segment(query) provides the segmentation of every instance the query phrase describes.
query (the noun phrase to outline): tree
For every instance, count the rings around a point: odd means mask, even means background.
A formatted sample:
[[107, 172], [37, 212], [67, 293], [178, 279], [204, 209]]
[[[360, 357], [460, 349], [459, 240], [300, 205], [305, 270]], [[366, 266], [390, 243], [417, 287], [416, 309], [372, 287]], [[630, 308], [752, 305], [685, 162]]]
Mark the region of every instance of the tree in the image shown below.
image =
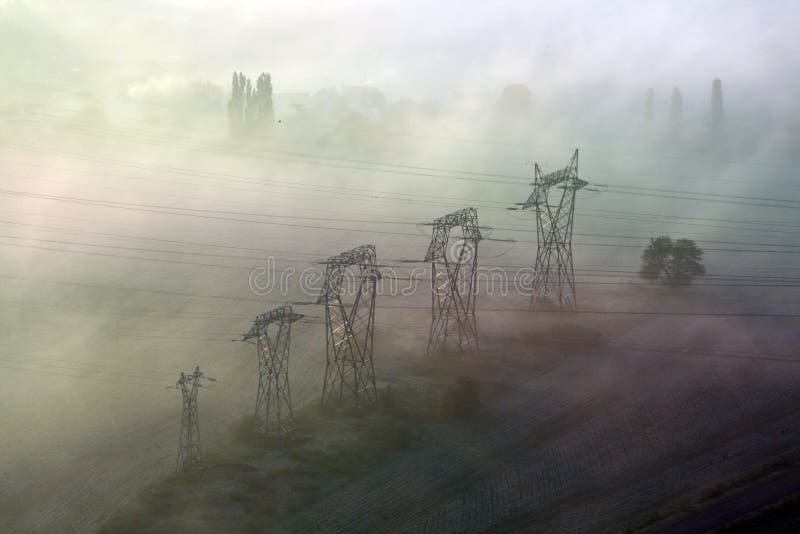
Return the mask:
[[228, 111], [230, 128], [232, 135], [237, 136], [248, 134], [262, 134], [268, 131], [273, 122], [273, 108], [271, 76], [267, 73], [262, 73], [257, 80], [255, 88], [250, 79], [243, 74], [234, 72], [232, 79], [231, 99], [228, 104]]
[[669, 236], [661, 236], [656, 238], [652, 238], [649, 245], [643, 252], [641, 256], [641, 268], [639, 273], [641, 277], [652, 282], [659, 281], [676, 284], [690, 284], [694, 278], [705, 275], [705, 268], [702, 262], [703, 251], [699, 248], [693, 240], [685, 239], [672, 240]]
[[245, 83], [243, 73], [234, 72], [232, 78], [231, 98], [228, 104], [228, 109], [229, 123], [231, 134], [235, 136], [240, 135], [242, 132], [244, 121], [244, 109], [245, 105], [244, 90]]
[[678, 239], [673, 245], [671, 262], [668, 265], [670, 278], [675, 281], [688, 284], [696, 277], [705, 275], [705, 268], [702, 262], [703, 251], [697, 246], [693, 240], [685, 239]]
[[271, 82], [271, 77], [269, 73], [261, 73], [257, 80], [254, 98], [254, 129], [259, 133], [263, 133], [269, 129], [273, 123], [273, 101], [272, 96], [273, 90]]
[[672, 91], [670, 113], [670, 117], [673, 124], [675, 126], [679, 125], [682, 119], [683, 109], [683, 102], [682, 95], [678, 87], [674, 87]]
[[527, 119], [531, 114], [532, 110], [531, 95], [531, 91], [526, 85], [520, 84], [512, 84], [504, 87], [498, 103], [499, 112], [506, 118]]
[[652, 122], [654, 115], [655, 97], [655, 93], [653, 88], [649, 88], [646, 92], [644, 106], [644, 117], [646, 122]]
[[721, 80], [719, 79], [714, 79], [712, 85], [711, 108], [711, 129], [713, 134], [717, 134], [723, 129], [724, 117], [723, 100]]

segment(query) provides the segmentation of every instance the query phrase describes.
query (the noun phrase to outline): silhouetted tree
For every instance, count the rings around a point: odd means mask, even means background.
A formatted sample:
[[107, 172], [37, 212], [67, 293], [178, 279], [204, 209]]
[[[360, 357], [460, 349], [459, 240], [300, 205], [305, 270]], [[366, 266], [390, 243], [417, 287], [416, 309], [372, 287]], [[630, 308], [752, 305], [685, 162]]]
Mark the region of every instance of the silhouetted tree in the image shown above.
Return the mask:
[[228, 103], [228, 113], [230, 133], [235, 136], [242, 135], [244, 127], [245, 93], [244, 95], [245, 85], [244, 74], [233, 71], [232, 82], [231, 97]]
[[690, 284], [693, 279], [705, 274], [705, 268], [702, 262], [703, 251], [699, 248], [693, 240], [681, 239], [674, 241], [668, 236], [661, 236], [656, 238], [652, 238], [649, 245], [643, 252], [641, 256], [641, 266], [639, 274], [643, 278], [650, 281], [661, 281], [677, 284]]
[[514, 84], [504, 87], [498, 103], [498, 109], [501, 114], [507, 117], [525, 118], [530, 116], [532, 110], [531, 97], [531, 91], [526, 85], [520, 84]]
[[261, 73], [254, 88], [250, 79], [242, 73], [233, 73], [231, 98], [228, 105], [229, 122], [232, 135], [237, 136], [245, 134], [255, 134], [267, 132], [273, 121], [272, 87], [270, 75], [266, 73]]
[[261, 73], [257, 80], [256, 85], [254, 101], [254, 113], [255, 129], [262, 133], [268, 129], [273, 123], [274, 117], [273, 110], [273, 106], [271, 77], [269, 73]]
[[250, 79], [246, 77], [245, 84], [245, 91], [244, 89], [245, 99], [244, 115], [245, 129], [249, 134], [253, 131], [255, 123], [255, 108], [253, 87]]
[[682, 95], [678, 87], [674, 87], [672, 91], [670, 111], [670, 118], [673, 125], [676, 126], [680, 123], [682, 119], [683, 109], [683, 104]]
[[711, 127], [712, 133], [716, 134], [722, 130], [724, 121], [724, 114], [721, 81], [720, 79], [714, 79], [712, 86], [711, 107]]
[[650, 245], [644, 251], [641, 256], [641, 268], [639, 273], [641, 277], [649, 280], [654, 281], [662, 277], [667, 270], [667, 266], [673, 245], [672, 239], [668, 235], [650, 239]]
[[646, 122], [652, 122], [654, 115], [654, 104], [655, 96], [654, 89], [649, 88], [646, 93], [645, 97], [644, 108], [644, 117]]
[[687, 239], [679, 239], [674, 242], [671, 257], [668, 274], [673, 281], [685, 283], [690, 283], [696, 277], [705, 275], [705, 268], [702, 262], [703, 251], [699, 248], [693, 240]]

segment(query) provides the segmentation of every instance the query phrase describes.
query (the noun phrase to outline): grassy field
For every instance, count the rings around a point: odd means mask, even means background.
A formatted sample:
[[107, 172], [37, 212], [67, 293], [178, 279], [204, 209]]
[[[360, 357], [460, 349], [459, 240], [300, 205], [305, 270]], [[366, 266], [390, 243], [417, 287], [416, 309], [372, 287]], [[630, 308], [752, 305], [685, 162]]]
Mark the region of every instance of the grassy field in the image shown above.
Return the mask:
[[[242, 419], [206, 458], [206, 469], [194, 475], [173, 475], [150, 487], [106, 525], [107, 532], [254, 530], [282, 532], [322, 532], [649, 531], [704, 524], [702, 520], [719, 517], [715, 529], [760, 511], [759, 499], [735, 500], [745, 490], [766, 498], [760, 486], [792, 474], [800, 463], [800, 425], [791, 407], [800, 402], [795, 365], [769, 366], [748, 359], [710, 358], [675, 351], [669, 355], [624, 352], [597, 330], [560, 325], [523, 332], [514, 337], [485, 337], [481, 357], [408, 358], [393, 370], [391, 385], [381, 387], [381, 400], [373, 409], [321, 411], [314, 402], [297, 413], [297, 431], [291, 442], [264, 444], [253, 442]], [[471, 382], [463, 377], [473, 377], [481, 400], [472, 413], [457, 417], [451, 407], [455, 389]], [[620, 344], [626, 337], [665, 336], [650, 321], [608, 327]], [[683, 326], [699, 340], [706, 326], [694, 323]], [[780, 518], [793, 517], [790, 508], [779, 508]], [[789, 495], [794, 491], [790, 486], [771, 488]]]
[[362, 475], [390, 455], [399, 453], [413, 446], [420, 439], [421, 425], [442, 415], [411, 390], [399, 390], [389, 387], [380, 391], [379, 403], [360, 410], [335, 406], [322, 410], [318, 404], [309, 405], [296, 413], [295, 432], [288, 438], [268, 438], [252, 432], [255, 418], [246, 416], [230, 426], [230, 434], [206, 455], [203, 469], [191, 474], [173, 473], [144, 490], [135, 501], [125, 508], [103, 529], [107, 532], [173, 531], [262, 530], [264, 526], [282, 522], [330, 491]]

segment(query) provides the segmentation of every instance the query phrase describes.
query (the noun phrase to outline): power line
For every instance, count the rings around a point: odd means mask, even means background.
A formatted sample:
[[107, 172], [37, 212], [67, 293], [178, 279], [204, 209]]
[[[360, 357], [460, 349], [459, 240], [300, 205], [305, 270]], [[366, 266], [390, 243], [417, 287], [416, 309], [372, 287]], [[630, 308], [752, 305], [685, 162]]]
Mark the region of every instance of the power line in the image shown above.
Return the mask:
[[[33, 216], [38, 219], [42, 217], [54, 219], [87, 222], [92, 223], [93, 227], [99, 224], [115, 226], [134, 226], [138, 230], [142, 230], [142, 225], [121, 222], [117, 220], [112, 221], [96, 218], [86, 218], [54, 215], [51, 210], [43, 213], [37, 212], [31, 212], [9, 209], [3, 209], [4, 213], [10, 213]], [[216, 235], [241, 238], [243, 234], [239, 232], [220, 232], [205, 228], [201, 231], [203, 236]], [[48, 227], [54, 229], [60, 228], [71, 233], [88, 233], [92, 235], [99, 235], [103, 233], [92, 232], [72, 227], [62, 226], [60, 227]], [[266, 238], [276, 241], [289, 241], [296, 243], [297, 239], [264, 234], [255, 237], [262, 239]], [[169, 229], [191, 234], [201, 233], [195, 227], [181, 228], [170, 224]], [[303, 243], [320, 244], [328, 246], [332, 244], [331, 240], [319, 240], [303, 238]], [[319, 257], [321, 253], [305, 253], [290, 251], [279, 251], [283, 253]], [[143, 236], [124, 235], [120, 234], [113, 236], [125, 239], [150, 239]], [[45, 226], [32, 225], [27, 223], [19, 223], [11, 221], [4, 221], [8, 224], [26, 225], [26, 226], [46, 228]], [[265, 251], [267, 247], [246, 247], [254, 251]], [[414, 245], [394, 245], [401, 248], [410, 247]], [[164, 227], [157, 227], [160, 231]]]
[[[119, 373], [120, 371], [133, 372], [144, 375], [138, 378], [161, 378], [164, 374], [176, 372], [176, 369], [162, 370], [151, 368], [139, 368], [115, 365], [78, 360], [40, 356], [33, 354], [14, 351], [8, 352], [3, 352], [3, 354], [24, 357], [28, 359], [41, 360], [47, 362], [54, 362], [80, 366], [86, 366], [107, 369], [113, 373]], [[83, 368], [87, 371], [94, 372], [98, 372], [98, 370], [87, 369]], [[101, 371], [106, 373], [109, 371]]]
[[[31, 193], [22, 191], [0, 190], [0, 194], [42, 199], [55, 201], [134, 211], [152, 213], [226, 221], [310, 229], [319, 230], [368, 232], [378, 234], [407, 236], [423, 238], [417, 234], [375, 230], [369, 230], [349, 228], [342, 228], [314, 225], [306, 225], [230, 217], [206, 215], [200, 215], [199, 213], [220, 213], [220, 210], [208, 210], [173, 207], [149, 207], [154, 205], [116, 202], [61, 196]], [[198, 212], [198, 213], [185, 213], [181, 211], [168, 211], [171, 210], [180, 210]]]
[[95, 315], [113, 314], [141, 316], [145, 318], [158, 318], [181, 319], [199, 320], [218, 319], [235, 319], [252, 320], [253, 314], [228, 314], [216, 312], [186, 312], [174, 311], [170, 312], [142, 309], [105, 309], [94, 306], [90, 309], [74, 308], [54, 308], [51, 304], [24, 302], [4, 301], [2, 306], [9, 307], [39, 309], [51, 312], [58, 312], [72, 314], [77, 313]]
[[[182, 330], [177, 333], [171, 330], [147, 329], [126, 328], [104, 325], [96, 329], [100, 332], [91, 332], [94, 334], [111, 334], [122, 333], [123, 336], [127, 333], [134, 334], [129, 337], [141, 337], [141, 334], [164, 334], [172, 338], [181, 339], [181, 336], [193, 336], [191, 339], [197, 340], [200, 335], [209, 335], [226, 336], [228, 339], [239, 334], [231, 332], [197, 331], [195, 332]], [[4, 323], [27, 323], [27, 320], [8, 318], [0, 319]], [[61, 326], [71, 329], [75, 328], [75, 325], [65, 324], [59, 320], [59, 324], [54, 326]], [[24, 331], [24, 333], [29, 333], [29, 331]]]
[[[264, 159], [275, 159], [263, 154], [278, 154], [301, 159], [300, 163], [375, 172], [382, 172], [420, 176], [430, 178], [481, 182], [505, 185], [525, 185], [525, 180], [531, 180], [527, 176], [486, 173], [434, 167], [417, 166], [358, 159], [329, 157], [300, 152], [293, 152], [262, 148], [259, 153], [251, 152], [234, 151], [235, 155]], [[487, 178], [471, 178], [464, 176], [448, 176], [430, 173], [446, 173], [477, 176], [498, 176], [515, 180], [514, 181], [491, 180]], [[737, 202], [706, 198], [680, 198], [684, 200], [737, 204]], [[756, 205], [761, 207], [782, 208], [788, 207], [777, 204], [757, 204], [747, 203], [747, 205]], [[713, 193], [690, 192], [690, 194], [701, 196], [720, 196]], [[175, 144], [175, 147], [186, 150], [200, 150], [196, 147], [187, 147]], [[128, 137], [127, 140], [140, 143], [151, 144], [144, 140]], [[349, 164], [370, 165], [375, 167], [358, 167]], [[650, 196], [669, 198], [679, 198], [652, 194]], [[618, 194], [636, 194], [629, 192], [613, 191]], [[230, 153], [231, 151], [216, 149], [217, 152]], [[638, 188], [642, 190], [659, 191], [651, 188]], [[774, 202], [787, 202], [780, 199], [770, 199]], [[85, 132], [77, 132], [86, 135], [94, 134]], [[344, 165], [334, 163], [343, 161]]]
[[[65, 377], [85, 379], [101, 382], [122, 383], [133, 386], [151, 386], [161, 388], [168, 387], [164, 385], [152, 382], [132, 381], [129, 379], [121, 380], [117, 378], [104, 378], [75, 374], [66, 373], [52, 370], [51, 367], [59, 368], [55, 366], [48, 365], [47, 368], [41, 369], [15, 366], [11, 365], [0, 365], [0, 368], [10, 370], [16, 370], [30, 372], [37, 374], [53, 375]], [[66, 369], [73, 370], [71, 368]]]
[[532, 336], [532, 340], [591, 347], [599, 347], [620, 350], [675, 355], [683, 355], [713, 357], [733, 359], [795, 363], [800, 363], [800, 359], [787, 354], [763, 353], [758, 353], [739, 351], [721, 351], [708, 349], [665, 348], [634, 344], [592, 341], [585, 341], [546, 336]]
[[[189, 256], [198, 256], [219, 257], [231, 259], [237, 259], [263, 261], [265, 257], [259, 256], [240, 256], [202, 252], [184, 251], [180, 251], [165, 249], [152, 249], [141, 247], [128, 247], [122, 246], [60, 240], [26, 237], [7, 235], [0, 235], [1, 239], [15, 239], [29, 241], [62, 244], [73, 246], [94, 247], [106, 248], [146, 252], [164, 254], [173, 254]], [[301, 261], [295, 258], [289, 261]]]
[[[19, 196], [109, 208], [198, 218], [242, 222], [319, 230], [350, 232], [356, 231], [376, 234], [425, 238], [421, 235], [407, 232], [397, 232], [381, 230], [333, 227], [292, 223], [285, 223], [274, 221], [262, 221], [255, 219], [243, 219], [235, 217], [225, 217], [213, 215], [205, 215], [205, 213], [238, 213], [236, 212], [225, 212], [221, 210], [212, 210], [194, 209], [157, 205], [107, 201], [83, 198], [40, 194], [10, 190], [0, 190], [0, 194]], [[758, 253], [764, 252], [775, 253], [800, 253], [799, 251], [754, 250], [742, 249], [721, 249], [707, 248], [706, 251], [718, 251]], [[638, 248], [634, 245], [627, 245], [592, 243], [585, 243], [580, 246]], [[532, 241], [526, 240], [515, 240], [491, 238], [486, 238], [487, 241], [498, 241], [527, 243]], [[195, 213], [186, 213], [172, 210], [191, 211]]]
[[[211, 152], [219, 154], [275, 161], [352, 170], [396, 174], [426, 178], [444, 179], [515, 186], [525, 185], [525, 183], [511, 180], [491, 180], [487, 178], [474, 178], [467, 176], [444, 176], [439, 172], [474, 175], [471, 171], [452, 170], [376, 162], [368, 160], [361, 160], [323, 156], [311, 154], [262, 148], [260, 152], [233, 150], [216, 147], [208, 147], [186, 146], [175, 143], [173, 138], [168, 137], [143, 139], [134, 136], [116, 135], [116, 139], [139, 144], [152, 145], [169, 142], [172, 147], [182, 150], [191, 151], [201, 151], [205, 154]], [[107, 139], [110, 135], [101, 131], [71, 128], [63, 126], [55, 126], [61, 129], [76, 134]], [[510, 176], [515, 179], [530, 180], [524, 176]]]
[[0, 357], [0, 361], [9, 362], [13, 364], [20, 364], [40, 366], [59, 369], [91, 373], [126, 379], [146, 380], [150, 377], [145, 377], [140, 375], [128, 374], [112, 370], [109, 371], [101, 369], [89, 369], [72, 366], [73, 367], [59, 365], [55, 365], [50, 361], [60, 361], [58, 360], [52, 360], [42, 363], [12, 358], [8, 358]]
[[[493, 204], [497, 204], [497, 207], [487, 205], [485, 200], [461, 198], [452, 198], [430, 195], [415, 195], [402, 193], [403, 198], [395, 197], [380, 197], [373, 192], [367, 195], [363, 195], [363, 189], [340, 188], [339, 195], [344, 194], [343, 191], [351, 190], [360, 192], [360, 196], [366, 196], [370, 200], [391, 200], [407, 202], [420, 202], [441, 205], [456, 205], [455, 202], [470, 202], [478, 206], [482, 206], [486, 209], [500, 210], [501, 205], [503, 210], [507, 207], [507, 203], [498, 201], [487, 201]], [[677, 219], [698, 220], [772, 226], [779, 226], [798, 227], [798, 225], [783, 223], [771, 223], [756, 221], [740, 221], [725, 219], [682, 217], [670, 215], [648, 214], [641, 214], [633, 212], [614, 211], [609, 213], [643, 216], [650, 218], [669, 218], [673, 220]], [[164, 170], [168, 172], [177, 172], [199, 176], [213, 177], [206, 173], [194, 172], [183, 169], [158, 166], [160, 167], [147, 167], [147, 170]], [[329, 194], [338, 193], [329, 189], [322, 189], [309, 185], [301, 185], [297, 182], [287, 182], [295, 187], [304, 187], [309, 190], [313, 190]], [[264, 183], [253, 179], [238, 177], [234, 175], [227, 175], [220, 173], [216, 173], [216, 179], [243, 179], [250, 183]], [[111, 160], [95, 160], [104, 164], [127, 165], [139, 165]], [[594, 209], [580, 209], [579, 212], [609, 212], [608, 210]], [[58, 157], [76, 157], [80, 159], [93, 159], [67, 154], [50, 152], [61, 155]], [[377, 192], [393, 195], [400, 194], [393, 192]], [[441, 200], [452, 200], [454, 203], [445, 203]], [[278, 183], [288, 183], [285, 181], [269, 180]], [[421, 199], [439, 199], [435, 202]], [[620, 218], [612, 216], [608, 219]], [[347, 196], [357, 196], [359, 194]]]
[[196, 298], [227, 300], [241, 302], [274, 303], [282, 304], [282, 301], [278, 301], [267, 299], [260, 297], [236, 297], [223, 295], [207, 294], [201, 294], [168, 290], [162, 290], [122, 286], [108, 286], [104, 285], [79, 282], [53, 280], [0, 274], [0, 278], [20, 280], [31, 282], [56, 284], [96, 289], [123, 291], [133, 291]]
[[[48, 283], [97, 289], [147, 292], [151, 293], [200, 298], [218, 299], [236, 301], [248, 301], [262, 303], [277, 303], [281, 304], [285, 301], [279, 301], [261, 298], [235, 297], [163, 290], [122, 286], [107, 286], [77, 282], [62, 281], [5, 275], [0, 275], [0, 278], [21, 280], [40, 283]], [[765, 314], [711, 313], [677, 312], [633, 311], [593, 310], [562, 311], [558, 310], [538, 310], [542, 313], [548, 313], [607, 314], [648, 315], [670, 315], [752, 317], [800, 317], [800, 314]], [[505, 312], [512, 312], [518, 311], [527, 312], [531, 310], [512, 308], [480, 308], [475, 311]], [[398, 305], [378, 307], [384, 309], [420, 309], [429, 310], [425, 306]], [[796, 286], [777, 285], [773, 287], [794, 287]], [[725, 286], [725, 284], [712, 284], [716, 285]]]
[[[644, 220], [639, 218], [615, 216], [604, 216], [590, 215], [594, 212], [603, 212], [607, 213], [640, 215], [650, 222], [665, 222], [658, 219], [668, 218], [673, 224], [687, 225], [687, 223], [676, 221], [679, 217], [654, 214], [645, 214], [595, 209], [578, 209], [579, 214], [585, 212], [591, 214], [585, 216], [613, 220]], [[163, 196], [176, 196], [184, 199], [210, 201], [215, 199], [188, 196], [183, 194], [179, 195], [171, 195], [159, 192], [135, 190], [120, 188], [77, 183], [61, 180], [52, 180], [54, 182], [98, 189], [110, 189], [121, 191]], [[800, 228], [800, 225], [795, 225], [784, 223], [766, 223], [758, 221], [741, 221], [725, 219], [698, 218], [684, 217], [693, 220], [705, 220], [775, 227], [780, 226]], [[712, 225], [698, 225], [692, 222], [691, 226], [700, 226], [704, 227], [730, 229], [739, 231], [743, 230], [748, 231], [789, 234], [790, 232], [770, 229], [759, 229]], [[399, 220], [382, 220], [378, 224], [393, 224], [404, 225], [418, 224], [419, 218], [404, 217], [404, 218], [392, 217]], [[335, 220], [349, 222], [372, 222], [366, 219], [338, 219], [305, 217], [309, 219], [318, 220]], [[236, 204], [261, 205], [261, 203], [249, 202], [242, 202], [230, 200], [221, 200], [222, 202]], [[21, 177], [14, 175], [15, 179], [50, 181], [51, 180], [27, 177]], [[282, 217], [282, 214], [272, 214], [256, 213], [257, 216], [274, 217]], [[315, 212], [325, 211], [332, 213], [350, 213], [341, 211], [323, 210], [311, 210]], [[517, 228], [506, 228], [495, 227], [496, 229], [515, 230]], [[72, 172], [90, 172], [88, 171], [76, 171], [72, 169], [66, 169]], [[299, 209], [291, 206], [278, 206], [295, 209]], [[531, 230], [519, 226], [519, 230]], [[800, 232], [791, 232], [791, 236], [796, 235]], [[245, 212], [233, 212], [243, 214]], [[113, 172], [108, 174], [114, 176]], [[128, 176], [127, 178], [136, 179]]]
[[[257, 248], [251, 247], [243, 247], [203, 242], [180, 240], [172, 240], [114, 233], [109, 233], [72, 229], [66, 231], [118, 238], [145, 240], [175, 244], [262, 252], [266, 251], [266, 247]], [[291, 216], [285, 218], [299, 220], [327, 220], [333, 222], [362, 222], [372, 224], [393, 224], [418, 226], [419, 223], [389, 221], [376, 219], [344, 219]], [[797, 248], [800, 246], [775, 243], [724, 241], [697, 238], [702, 243], [753, 246], [767, 246]], [[652, 236], [638, 235], [603, 234], [574, 232], [573, 235], [585, 237], [598, 237], [602, 238], [646, 240]], [[1, 223], [60, 231], [65, 231], [63, 227], [30, 224], [4, 220], [0, 220]], [[498, 230], [516, 232], [531, 232], [531, 228], [495, 226], [492, 230]], [[234, 212], [216, 210], [208, 210], [217, 213], [226, 213], [284, 218], [282, 215]], [[290, 251], [275, 251], [269, 250], [273, 252], [310, 256], [318, 256], [313, 254]], [[264, 259], [260, 257], [246, 257], [223, 255], [233, 259]], [[215, 254], [185, 252], [185, 254], [191, 255], [220, 256]], [[0, 236], [0, 237], [21, 238], [18, 236]], [[184, 209], [186, 208], [168, 207], [166, 209]], [[184, 253], [184, 252], [166, 251], [168, 253]], [[96, 246], [90, 244], [86, 246]]]
[[149, 261], [153, 262], [196, 266], [235, 270], [252, 270], [252, 268], [245, 266], [239, 267], [230, 265], [205, 263], [157, 258], [153, 258], [138, 256], [133, 256], [96, 252], [66, 249], [16, 243], [0, 243], [0, 245], [27, 248], [55, 252], [103, 257], [141, 261]]
[[[283, 188], [292, 188], [339, 196], [348, 196], [357, 200], [362, 198], [364, 201], [389, 200], [440, 205], [457, 205], [442, 202], [440, 196], [432, 195], [425, 195], [385, 191], [370, 191], [363, 188], [350, 188], [339, 186], [326, 186], [301, 182], [270, 179], [258, 179], [225, 173], [197, 171], [173, 167], [145, 165], [123, 161], [93, 158], [66, 152], [46, 151], [36, 147], [8, 144], [7, 148], [51, 155], [58, 157], [89, 161], [106, 165], [113, 165], [126, 166], [151, 171], [157, 171], [219, 180], [241, 182], [268, 187], [272, 184], [279, 185]], [[483, 200], [483, 206], [487, 209], [506, 210], [507, 202]], [[446, 200], [458, 201], [460, 206], [463, 202], [476, 203], [470, 199], [454, 199], [450, 198]], [[165, 180], [146, 177], [141, 179], [157, 181]], [[487, 202], [498, 206], [494, 207], [487, 206]], [[380, 195], [400, 195], [394, 197]], [[345, 191], [354, 191], [346, 194]]]
[[[713, 218], [705, 218], [657, 214], [645, 214], [638, 212], [630, 212], [617, 210], [591, 209], [584, 209], [575, 210], [587, 217], [614, 220], [635, 221], [677, 224], [695, 227], [705, 227], [712, 228], [731, 229], [741, 231], [778, 233], [789, 235], [797, 235], [798, 232], [785, 231], [770, 229], [722, 226], [718, 226], [699, 223], [695, 221], [704, 221], [755, 225], [758, 226], [781, 227], [793, 227], [793, 225], [785, 223], [771, 223], [741, 220], [736, 220]], [[612, 213], [617, 213], [621, 215], [629, 215], [626, 217], [607, 215], [593, 215], [593, 213], [599, 213], [603, 214]], [[683, 220], [690, 222], [679, 222]]]
[[[149, 190], [132, 189], [99, 185], [92, 183], [82, 183], [69, 180], [56, 180], [15, 175], [8, 175], [16, 179], [51, 182], [96, 189], [104, 189], [150, 195], [178, 197], [183, 199], [219, 202], [229, 204], [252, 205], [263, 206], [263, 202], [249, 202], [245, 201], [193, 196], [182, 194], [175, 194]], [[48, 165], [37, 163], [4, 160], [9, 164], [41, 168], [49, 170], [57, 170], [86, 175], [99, 175], [105, 177], [112, 176], [128, 180], [139, 181], [143, 180], [181, 185], [201, 185], [196, 182], [178, 181], [146, 176], [136, 176], [105, 171], [82, 169]], [[246, 179], [242, 177], [242, 181], [268, 187], [286, 187], [291, 184], [297, 184], [297, 188], [308, 190], [340, 195], [342, 190], [351, 191], [363, 191], [362, 189], [346, 188], [334, 188], [330, 186], [319, 185], [309, 184], [307, 188], [302, 182], [291, 182], [277, 181], [269, 179]], [[203, 187], [211, 187], [227, 190], [253, 192], [274, 195], [274, 191], [270, 189], [234, 188], [227, 184], [221, 185], [202, 183]], [[274, 206], [292, 209], [294, 211], [311, 211], [315, 213], [351, 213], [342, 211], [309, 208], [293, 205], [289, 206], [270, 203]], [[425, 198], [436, 199], [441, 197], [430, 195], [423, 195], [398, 192], [384, 192], [388, 194], [394, 194], [418, 198]], [[208, 177], [214, 179], [220, 179], [233, 182], [237, 175], [230, 175], [231, 179]], [[497, 204], [499, 208], [505, 208], [505, 202], [485, 201]], [[408, 217], [393, 217], [402, 221], [416, 220]], [[376, 198], [373, 194], [364, 195], [365, 198], [372, 199]], [[198, 172], [196, 177], [204, 177], [204, 173]], [[396, 200], [409, 200], [402, 197]], [[113, 163], [102, 163], [109, 166]], [[276, 186], [270, 186], [274, 181]]]
[[[219, 268], [246, 270], [253, 270], [249, 267], [239, 267], [228, 265], [172, 260], [160, 258], [153, 258], [112, 254], [29, 245], [6, 243], [0, 243], [0, 245], [23, 247], [49, 251], [81, 254], [95, 256], [158, 262], [172, 263]], [[766, 250], [731, 249], [707, 249], [705, 250], [717, 251], [751, 253], [769, 253], [778, 254], [782, 253], [795, 254], [800, 254], [800, 251]], [[753, 287], [795, 287], [789, 284], [738, 284], [694, 284], [698, 286]], [[583, 285], [648, 285], [628, 282], [582, 282]], [[607, 246], [617, 248], [641, 248], [633, 245], [593, 244], [581, 244], [581, 246]], [[214, 296], [186, 294], [184, 295], [209, 298], [222, 298], [230, 300], [238, 300], [234, 297], [227, 297], [220, 295]], [[422, 281], [421, 278], [396, 277], [386, 275], [386, 279]], [[281, 301], [258, 299], [237, 298], [262, 302], [282, 303]], [[96, 245], [100, 247], [118, 248], [110, 245]], [[0, 275], [0, 278], [14, 278], [7, 275]], [[527, 267], [518, 266], [517, 269], [526, 269]], [[394, 265], [395, 268], [403, 265]], [[504, 267], [496, 265], [493, 267]], [[492, 267], [491, 264], [485, 267]], [[173, 294], [180, 294], [178, 291]]]
[[[762, 207], [782, 209], [798, 209], [799, 206], [751, 202], [707, 198], [698, 198], [683, 196], [665, 194], [647, 193], [640, 193], [628, 191], [622, 191], [609, 188], [608, 193], [623, 195], [636, 196], [652, 198], [663, 198], [681, 200], [694, 201], [735, 205], [741, 205], [753, 207]], [[691, 193], [694, 195], [702, 195], [699, 193]]]
[[[420, 218], [407, 218], [397, 221], [393, 220], [355, 219], [316, 218], [312, 217], [290, 216], [298, 219], [321, 220], [331, 220], [347, 222], [361, 222], [382, 224], [415, 225], [419, 223], [408, 221], [418, 221]], [[796, 225], [791, 225], [776, 223], [769, 223], [745, 221], [731, 221], [746, 224], [752, 224], [774, 226], [783, 226], [796, 227]], [[239, 212], [232, 212], [228, 211], [225, 213], [235, 213], [245, 215], [251, 215], [269, 217], [282, 217], [285, 215], [275, 214], [271, 214]], [[753, 229], [745, 229], [743, 230], [796, 235], [800, 232], [784, 232], [779, 230]], [[675, 219], [678, 217], [658, 215], [654, 214], [648, 217], [652, 222], [664, 222], [657, 219], [664, 218]], [[587, 216], [608, 219], [633, 220], [641, 220], [627, 217], [601, 216], [588, 215]], [[705, 226], [713, 228], [723, 228], [741, 230], [743, 229], [739, 227], [734, 227], [710, 225], [698, 225], [692, 222], [690, 226]], [[530, 231], [530, 229], [521, 227], [517, 228], [503, 227], [496, 227], [494, 228], [513, 231]], [[169, 195], [183, 198], [199, 200], [212, 200], [205, 198], [190, 197], [182, 195]], [[607, 212], [607, 210], [592, 210], [576, 210], [580, 212]], [[685, 225], [690, 223], [674, 222], [673, 220], [673, 224], [681, 224]], [[176, 207], [173, 209], [187, 209], [189, 208]], [[147, 192], [141, 191], [141, 193], [153, 194], [153, 192]], [[58, 183], [70, 183], [72, 182], [58, 181]], [[240, 203], [233, 201], [227, 201], [225, 202]], [[717, 219], [702, 219], [705, 220], [719, 220]], [[36, 180], [35, 178], [23, 178], [30, 179]], [[123, 191], [129, 191], [125, 189], [120, 189]], [[113, 189], [120, 190], [118, 187]], [[96, 186], [86, 185], [90, 187]]]
[[[266, 252], [268, 248], [245, 247], [213, 243], [182, 240], [176, 240], [134, 235], [91, 231], [60, 226], [38, 225], [4, 220], [0, 220], [0, 224], [6, 224], [47, 230], [65, 233], [75, 233], [131, 240], [139, 240], [207, 248], [216, 248], [257, 252]], [[268, 252], [283, 254], [294, 254], [300, 256], [312, 256], [317, 259], [321, 254], [306, 253], [293, 251], [275, 250], [270, 248]], [[264, 258], [260, 256], [257, 258], [248, 257], [242, 259], [258, 259], [263, 260]], [[185, 253], [181, 251], [168, 251], [171, 253]], [[19, 236], [12, 236], [12, 238], [22, 238]], [[224, 256], [234, 258], [236, 256]]]
[[[534, 313], [561, 314], [568, 315], [572, 314], [589, 315], [628, 315], [659, 316], [668, 317], [672, 316], [683, 317], [713, 317], [717, 318], [730, 317], [771, 318], [788, 318], [793, 319], [800, 318], [800, 314], [781, 313], [717, 312], [686, 312], [682, 311], [668, 312], [624, 310], [531, 310], [524, 308], [476, 308], [476, 312], [511, 312]], [[378, 309], [427, 310], [428, 308], [423, 306], [403, 305], [393, 305], [391, 306], [378, 306]]]

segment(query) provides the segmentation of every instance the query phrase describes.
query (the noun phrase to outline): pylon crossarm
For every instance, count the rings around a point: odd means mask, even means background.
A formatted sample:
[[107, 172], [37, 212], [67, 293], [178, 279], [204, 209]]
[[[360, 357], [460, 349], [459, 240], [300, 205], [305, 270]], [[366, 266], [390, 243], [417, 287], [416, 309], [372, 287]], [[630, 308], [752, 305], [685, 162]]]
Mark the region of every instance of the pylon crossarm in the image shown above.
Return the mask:
[[257, 316], [252, 328], [244, 335], [242, 340], [245, 341], [265, 335], [269, 326], [276, 322], [283, 322], [291, 324], [303, 318], [303, 314], [294, 313], [290, 305], [286, 305]]

